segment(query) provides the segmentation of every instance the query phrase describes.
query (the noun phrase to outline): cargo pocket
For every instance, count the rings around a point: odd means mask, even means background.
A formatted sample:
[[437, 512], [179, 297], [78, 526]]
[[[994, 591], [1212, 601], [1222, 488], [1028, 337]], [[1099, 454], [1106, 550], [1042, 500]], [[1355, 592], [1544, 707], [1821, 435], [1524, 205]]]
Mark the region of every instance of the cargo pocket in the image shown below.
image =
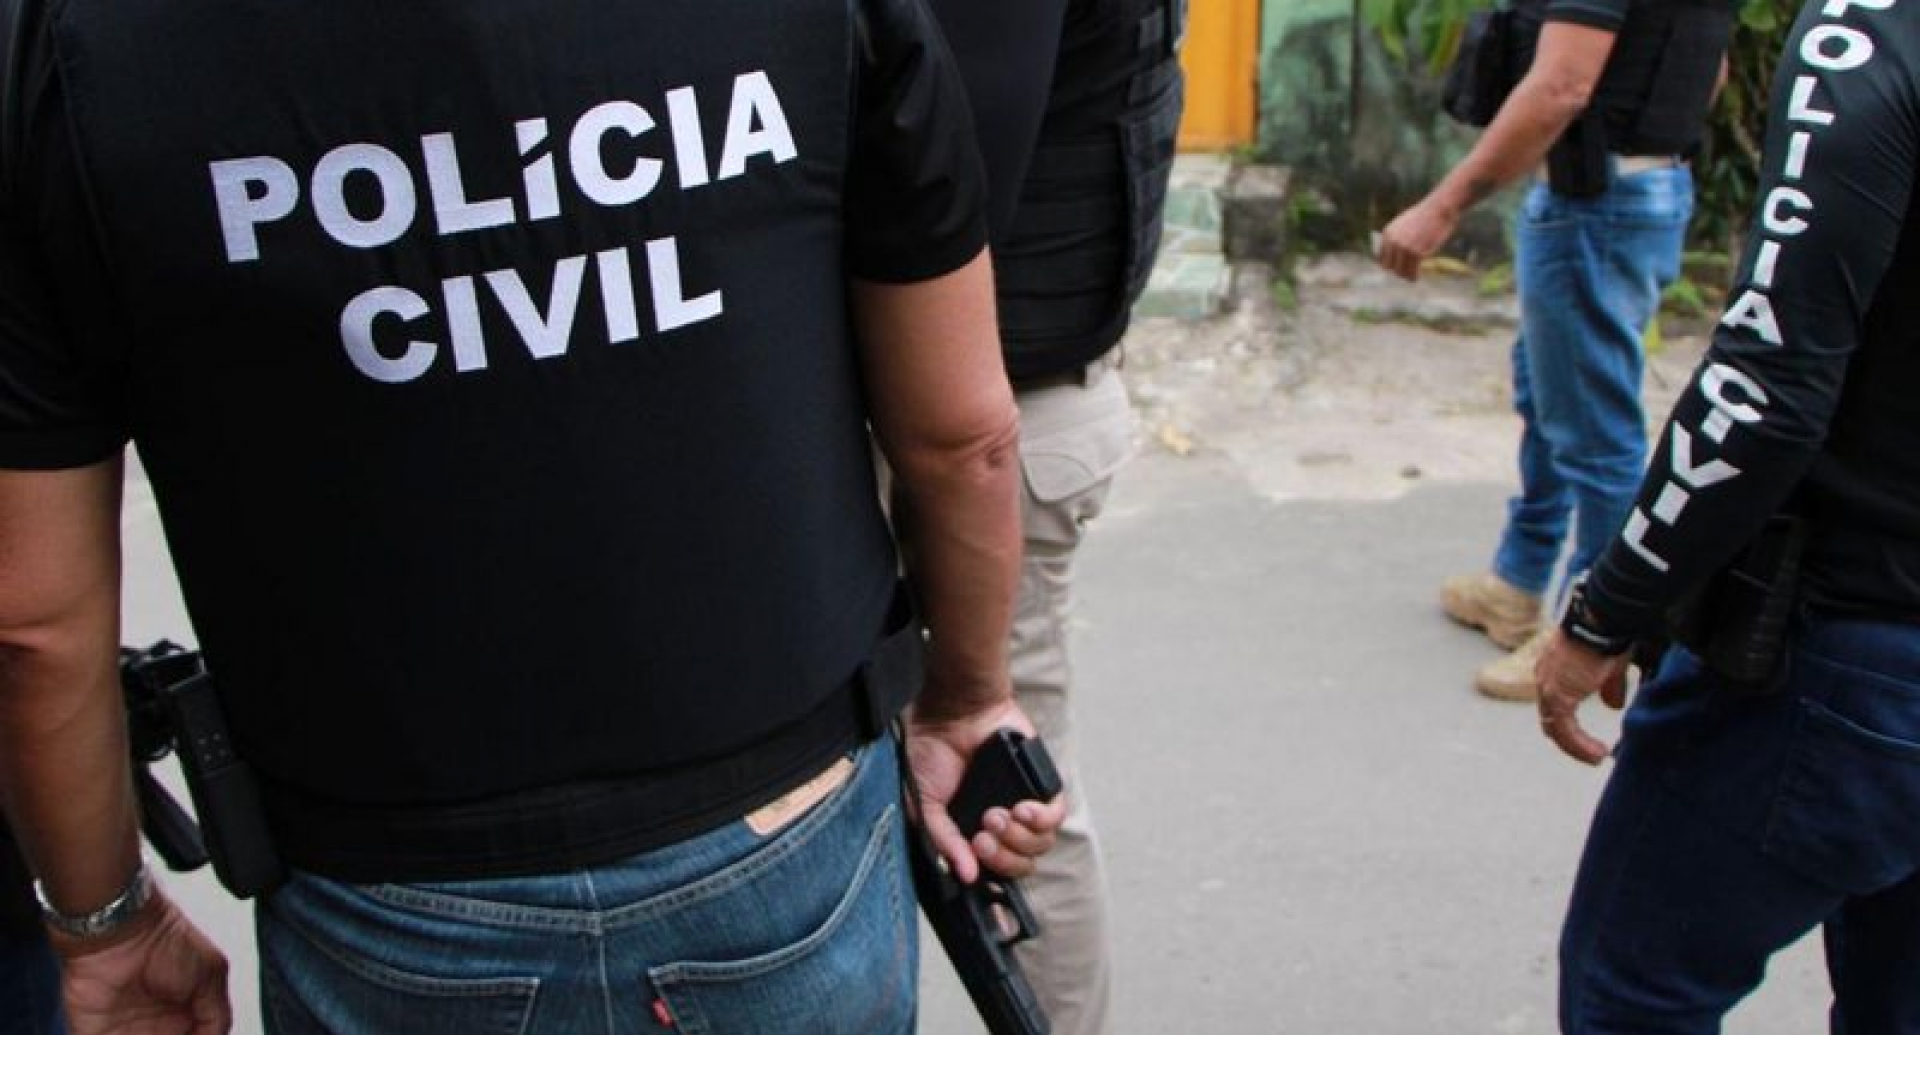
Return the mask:
[[1895, 883], [1915, 871], [1917, 858], [1914, 823], [1920, 820], [1920, 744], [1885, 735], [1820, 704], [1802, 700], [1780, 788], [1771, 812], [1761, 850], [1800, 872], [1849, 895], [1864, 895]]
[[1135, 421], [1121, 381], [1109, 373], [1103, 381], [1088, 390], [1062, 395], [1052, 400], [1023, 402], [1023, 431], [1021, 449], [1023, 474], [1031, 506], [1025, 515], [1027, 540], [1057, 544], [1073, 544], [1104, 505], [1108, 482], [1135, 452]]
[[[823, 923], [803, 928], [792, 944], [757, 955], [722, 961], [683, 961], [656, 966], [648, 974], [673, 1029], [689, 1034], [784, 1033], [842, 1034], [910, 1031], [916, 1016], [916, 964], [904, 877], [898, 807], [892, 805], [876, 821], [854, 873]], [[789, 911], [773, 901], [791, 896], [793, 879], [738, 883], [729, 897], [702, 904], [708, 918], [720, 924], [733, 919], [764, 922], [781, 919]], [[792, 859], [794, 875], [818, 874], [818, 860]]]

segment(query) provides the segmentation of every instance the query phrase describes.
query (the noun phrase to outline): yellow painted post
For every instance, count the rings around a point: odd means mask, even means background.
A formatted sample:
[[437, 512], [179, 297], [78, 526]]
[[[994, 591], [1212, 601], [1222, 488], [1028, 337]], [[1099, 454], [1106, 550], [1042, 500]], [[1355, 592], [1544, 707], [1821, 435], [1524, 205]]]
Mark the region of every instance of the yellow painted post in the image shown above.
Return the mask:
[[1180, 149], [1199, 151], [1220, 150], [1251, 143], [1255, 136], [1260, 15], [1260, 0], [1190, 0], [1187, 34], [1181, 57], [1187, 81], [1187, 98], [1179, 140]]

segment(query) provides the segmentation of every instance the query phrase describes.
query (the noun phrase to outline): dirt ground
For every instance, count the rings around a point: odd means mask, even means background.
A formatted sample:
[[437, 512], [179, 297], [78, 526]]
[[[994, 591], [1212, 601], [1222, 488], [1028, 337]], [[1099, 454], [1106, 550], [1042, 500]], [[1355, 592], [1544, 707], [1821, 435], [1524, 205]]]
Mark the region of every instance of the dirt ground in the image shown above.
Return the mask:
[[[1273, 270], [1255, 263], [1238, 266], [1227, 312], [1208, 321], [1140, 320], [1127, 340], [1127, 372], [1152, 452], [1224, 454], [1242, 470], [1256, 490], [1269, 499], [1377, 500], [1399, 497], [1423, 485], [1454, 483], [1513, 484], [1519, 423], [1510, 406], [1509, 358], [1516, 306], [1510, 290], [1483, 297], [1475, 277], [1461, 272], [1431, 274], [1411, 286], [1383, 272], [1362, 255], [1334, 254], [1303, 262], [1292, 274], [1292, 304], [1276, 300]], [[1645, 396], [1650, 424], [1657, 425], [1698, 361], [1705, 340], [1697, 333], [1667, 328], [1669, 336], [1649, 359]]]

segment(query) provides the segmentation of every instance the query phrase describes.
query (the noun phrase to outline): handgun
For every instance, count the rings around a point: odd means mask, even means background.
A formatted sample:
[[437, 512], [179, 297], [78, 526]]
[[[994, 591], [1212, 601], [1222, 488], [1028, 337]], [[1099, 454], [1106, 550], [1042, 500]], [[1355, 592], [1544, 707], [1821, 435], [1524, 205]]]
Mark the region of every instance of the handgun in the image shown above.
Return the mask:
[[[1048, 1034], [1050, 1024], [1013, 951], [1015, 945], [1039, 936], [1041, 929], [1017, 884], [982, 870], [974, 885], [963, 885], [940, 861], [923, 834], [909, 845], [914, 879], [920, 905], [987, 1028], [991, 1034]], [[1023, 800], [1049, 801], [1061, 791], [1060, 777], [1042, 743], [1004, 728], [976, 750], [959, 790], [949, 802], [949, 811], [963, 835], [970, 837], [980, 830], [982, 817], [991, 806], [1010, 808]]]

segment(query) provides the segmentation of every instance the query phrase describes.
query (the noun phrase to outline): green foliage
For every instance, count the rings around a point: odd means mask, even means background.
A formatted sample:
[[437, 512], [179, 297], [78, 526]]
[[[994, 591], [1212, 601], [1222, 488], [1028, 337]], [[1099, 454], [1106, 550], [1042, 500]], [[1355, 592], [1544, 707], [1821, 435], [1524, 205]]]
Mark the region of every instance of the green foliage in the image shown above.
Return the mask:
[[1757, 200], [1756, 188], [1774, 68], [1798, 9], [1797, 0], [1742, 0], [1728, 58], [1729, 76], [1710, 117], [1703, 156], [1696, 162], [1697, 204], [1692, 230], [1697, 245], [1728, 252], [1738, 240]]
[[1271, 286], [1272, 298], [1277, 309], [1285, 314], [1292, 314], [1298, 311], [1299, 301], [1297, 290], [1293, 280], [1289, 275], [1283, 273], [1275, 275]]
[[1715, 311], [1700, 283], [1682, 277], [1666, 288], [1662, 298], [1661, 307], [1664, 312], [1690, 319], [1708, 318]]
[[1513, 291], [1516, 281], [1514, 264], [1510, 261], [1502, 261], [1479, 274], [1475, 282], [1476, 293], [1483, 298], [1502, 295]]
[[1377, 35], [1381, 44], [1394, 60], [1412, 69], [1423, 69], [1428, 76], [1439, 76], [1451, 64], [1458, 50], [1467, 19], [1474, 12], [1493, 5], [1494, 0], [1358, 0], [1361, 21]]
[[[1404, 0], [1295, 0], [1268, 10], [1285, 9], [1277, 27], [1270, 27], [1263, 74], [1260, 138], [1262, 159], [1289, 166], [1296, 190], [1310, 189], [1325, 195], [1326, 212], [1308, 214], [1292, 237], [1327, 247], [1349, 248], [1360, 243], [1390, 215], [1418, 198], [1468, 145], [1470, 132], [1447, 118], [1437, 104], [1445, 67], [1465, 18], [1452, 16], [1486, 0], [1423, 0], [1419, 7]], [[1457, 253], [1481, 251], [1486, 238], [1500, 238], [1496, 225], [1463, 230]], [[1383, 32], [1370, 31], [1368, 18], [1382, 20]]]

